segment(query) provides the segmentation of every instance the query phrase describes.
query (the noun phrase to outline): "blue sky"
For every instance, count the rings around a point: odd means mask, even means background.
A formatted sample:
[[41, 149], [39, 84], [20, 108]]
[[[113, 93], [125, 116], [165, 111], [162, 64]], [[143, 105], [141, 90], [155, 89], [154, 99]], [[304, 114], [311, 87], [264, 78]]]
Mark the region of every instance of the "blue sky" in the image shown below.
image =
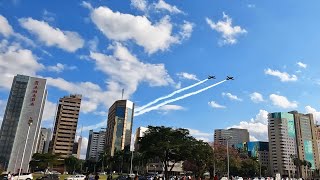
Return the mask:
[[298, 110], [303, 113], [314, 113], [316, 118], [320, 117], [318, 102], [320, 98], [316, 93], [320, 87], [319, 62], [320, 26], [318, 22], [320, 1], [303, 2], [299, 1], [260, 1], [246, 0], [242, 1], [204, 0], [197, 2], [190, 0], [156, 0], [152, 1], [138, 0], [79, 1], [75, 0], [64, 1], [60, 0], [47, 2], [31, 0], [27, 1], [15, 0], [0, 4], [0, 72], [2, 76], [0, 80], [0, 104], [2, 117], [13, 76], [17, 73], [48, 78], [48, 98], [43, 119], [43, 126], [51, 128], [56, 103], [60, 97], [73, 93], [79, 93], [84, 95], [79, 122], [79, 130], [83, 125], [83, 136], [87, 137], [89, 129], [93, 128], [97, 130], [106, 126], [107, 110], [114, 101], [121, 98], [121, 88], [125, 89], [125, 97], [131, 100], [139, 107], [182, 88], [206, 79], [208, 75], [215, 75], [217, 79], [207, 81], [193, 88], [176, 95], [172, 98], [199, 90], [225, 79], [228, 74], [235, 77], [235, 81], [226, 81], [208, 90], [142, 114], [134, 118], [133, 130], [140, 126], [159, 125], [188, 128], [193, 136], [212, 142], [214, 128], [240, 127], [249, 129], [252, 140], [267, 140], [267, 112]]

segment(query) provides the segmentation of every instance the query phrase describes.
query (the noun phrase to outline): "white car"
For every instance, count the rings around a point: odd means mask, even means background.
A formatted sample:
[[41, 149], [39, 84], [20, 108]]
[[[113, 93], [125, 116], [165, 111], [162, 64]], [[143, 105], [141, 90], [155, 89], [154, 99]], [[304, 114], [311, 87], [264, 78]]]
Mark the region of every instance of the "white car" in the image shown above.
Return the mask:
[[66, 180], [84, 180], [86, 176], [84, 175], [75, 175], [71, 176], [67, 178], [64, 179]]
[[18, 176], [19, 178], [19, 180], [33, 180], [33, 178], [32, 173], [21, 173], [20, 176], [17, 174], [13, 175], [14, 177], [13, 178], [14, 180], [18, 180]]

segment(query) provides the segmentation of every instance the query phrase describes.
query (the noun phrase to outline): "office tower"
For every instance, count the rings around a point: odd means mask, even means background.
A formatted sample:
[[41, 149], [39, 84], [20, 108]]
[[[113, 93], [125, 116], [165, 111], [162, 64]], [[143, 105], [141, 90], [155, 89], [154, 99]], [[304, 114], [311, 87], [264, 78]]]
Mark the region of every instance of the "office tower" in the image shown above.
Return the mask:
[[104, 130], [100, 130], [99, 132], [95, 132], [92, 130], [90, 130], [89, 133], [89, 137], [87, 150], [86, 159], [89, 160], [89, 159], [93, 160], [98, 161], [99, 155], [102, 153], [104, 153], [105, 145], [106, 135], [106, 131]]
[[82, 138], [83, 137], [79, 137], [78, 142], [74, 142], [72, 150], [72, 156], [77, 157], [75, 158], [80, 159], [81, 150]]
[[[318, 151], [320, 154], [320, 125], [316, 125], [316, 137], [317, 141]], [[319, 160], [320, 162], [320, 158], [319, 156]]]
[[37, 153], [48, 153], [49, 146], [51, 139], [51, 130], [48, 128], [41, 128], [40, 134], [39, 137], [38, 148]]
[[138, 142], [140, 138], [144, 137], [145, 132], [149, 129], [145, 127], [140, 127], [138, 128], [137, 128], [135, 136], [134, 149], [136, 151], [138, 151], [140, 147], [139, 146]]
[[269, 148], [270, 162], [271, 172], [273, 176], [277, 173], [279, 173], [283, 176], [288, 176], [292, 174], [296, 174], [295, 166], [293, 163], [293, 157], [297, 157], [296, 139], [296, 135], [294, 118], [293, 114], [288, 113], [284, 112], [279, 112], [275, 113], [268, 113], [268, 126]]
[[229, 146], [233, 146], [240, 143], [247, 142], [249, 141], [249, 133], [247, 129], [229, 128], [231, 129], [216, 129], [214, 132], [214, 143], [222, 144], [223, 145], [227, 145], [227, 141], [228, 139], [228, 144]]
[[267, 142], [259, 141], [256, 141], [252, 142], [247, 142], [236, 144], [237, 145], [233, 146], [241, 152], [247, 153], [249, 157], [257, 158], [261, 166], [262, 167], [263, 167], [267, 170], [266, 172], [262, 172], [262, 174], [268, 174], [270, 168], [269, 167], [269, 143]]
[[130, 146], [131, 140], [132, 127], [134, 108], [134, 103], [128, 100], [118, 100], [109, 108], [106, 135], [106, 147], [110, 152], [111, 156], [113, 156], [115, 151], [119, 150], [123, 150], [125, 146]]
[[272, 174], [280, 173], [281, 175], [290, 176], [294, 174], [300, 173], [301, 176], [305, 178], [306, 176], [304, 167], [301, 166], [297, 172], [296, 167], [293, 162], [294, 159], [297, 158], [301, 160], [305, 160], [310, 162], [312, 166], [311, 169], [319, 169], [319, 157], [317, 145], [316, 140], [316, 136], [313, 118], [312, 114], [301, 114], [295, 111], [293, 111], [288, 113], [284, 112], [269, 113], [268, 118], [268, 130], [269, 142], [270, 162]]
[[[20, 168], [21, 160], [22, 160], [22, 171], [27, 172], [29, 167], [29, 162], [32, 156], [37, 150], [38, 140], [43, 110], [47, 94], [46, 87], [46, 80], [40, 78], [18, 75], [14, 77], [10, 93], [5, 112], [0, 132], [0, 157], [1, 159], [0, 164], [8, 170], [6, 171], [15, 172]], [[24, 147], [26, 143], [26, 149]], [[24, 158], [22, 159], [24, 153]]]
[[73, 145], [74, 145], [77, 126], [82, 96], [80, 95], [69, 95], [71, 96], [66, 96], [62, 98], [60, 98], [57, 110], [55, 124], [52, 141], [50, 150], [51, 149], [52, 153], [56, 154], [60, 154], [60, 157], [65, 158], [72, 155]]
[[[299, 113], [296, 111], [291, 111], [290, 113], [294, 115], [295, 124], [296, 132], [296, 139], [297, 151], [299, 159], [304, 160], [305, 160], [311, 163], [311, 168], [309, 169], [314, 170], [319, 169], [319, 155], [317, 141], [316, 132], [316, 128], [314, 122], [313, 115], [311, 114], [303, 114]], [[300, 172], [306, 172], [305, 167], [300, 167]], [[307, 178], [307, 175], [305, 175], [305, 178]]]

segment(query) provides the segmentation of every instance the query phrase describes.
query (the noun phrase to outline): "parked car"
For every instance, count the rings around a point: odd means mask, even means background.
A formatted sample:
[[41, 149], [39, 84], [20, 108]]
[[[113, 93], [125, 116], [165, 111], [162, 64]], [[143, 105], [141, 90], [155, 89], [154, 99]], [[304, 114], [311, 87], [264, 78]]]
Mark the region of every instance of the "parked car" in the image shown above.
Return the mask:
[[39, 177], [35, 180], [59, 180], [59, 176], [55, 174], [50, 174], [40, 177]]
[[8, 180], [8, 174], [1, 174], [0, 176], [0, 180]]
[[86, 176], [84, 175], [72, 175], [74, 176], [70, 176], [66, 178], [64, 179], [66, 180], [84, 180]]
[[18, 180], [18, 176], [19, 178], [19, 180], [33, 180], [33, 176], [32, 173], [21, 173], [20, 176], [17, 174], [12, 175], [15, 176], [13, 178], [14, 180]]

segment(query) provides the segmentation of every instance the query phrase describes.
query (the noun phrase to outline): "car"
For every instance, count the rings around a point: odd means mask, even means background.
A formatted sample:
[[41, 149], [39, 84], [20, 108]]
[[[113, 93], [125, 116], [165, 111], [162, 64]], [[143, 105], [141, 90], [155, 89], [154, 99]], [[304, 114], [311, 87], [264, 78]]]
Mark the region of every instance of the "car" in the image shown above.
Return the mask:
[[131, 178], [133, 178], [137, 175], [133, 174], [129, 174], [127, 175]]
[[33, 172], [33, 174], [44, 174], [44, 172], [42, 171], [36, 171], [38, 172]]
[[32, 173], [21, 173], [19, 177], [19, 174], [14, 174], [13, 176], [13, 180], [19, 180], [17, 179], [22, 180], [33, 180], [33, 176]]
[[39, 177], [35, 180], [59, 180], [59, 176], [55, 174], [50, 174], [40, 177]]
[[228, 177], [222, 177], [221, 180], [228, 180]]
[[87, 177], [84, 175], [72, 175], [74, 176], [70, 176], [66, 178], [64, 179], [66, 180], [83, 180]]
[[1, 174], [0, 176], [0, 180], [8, 180], [8, 174]]

